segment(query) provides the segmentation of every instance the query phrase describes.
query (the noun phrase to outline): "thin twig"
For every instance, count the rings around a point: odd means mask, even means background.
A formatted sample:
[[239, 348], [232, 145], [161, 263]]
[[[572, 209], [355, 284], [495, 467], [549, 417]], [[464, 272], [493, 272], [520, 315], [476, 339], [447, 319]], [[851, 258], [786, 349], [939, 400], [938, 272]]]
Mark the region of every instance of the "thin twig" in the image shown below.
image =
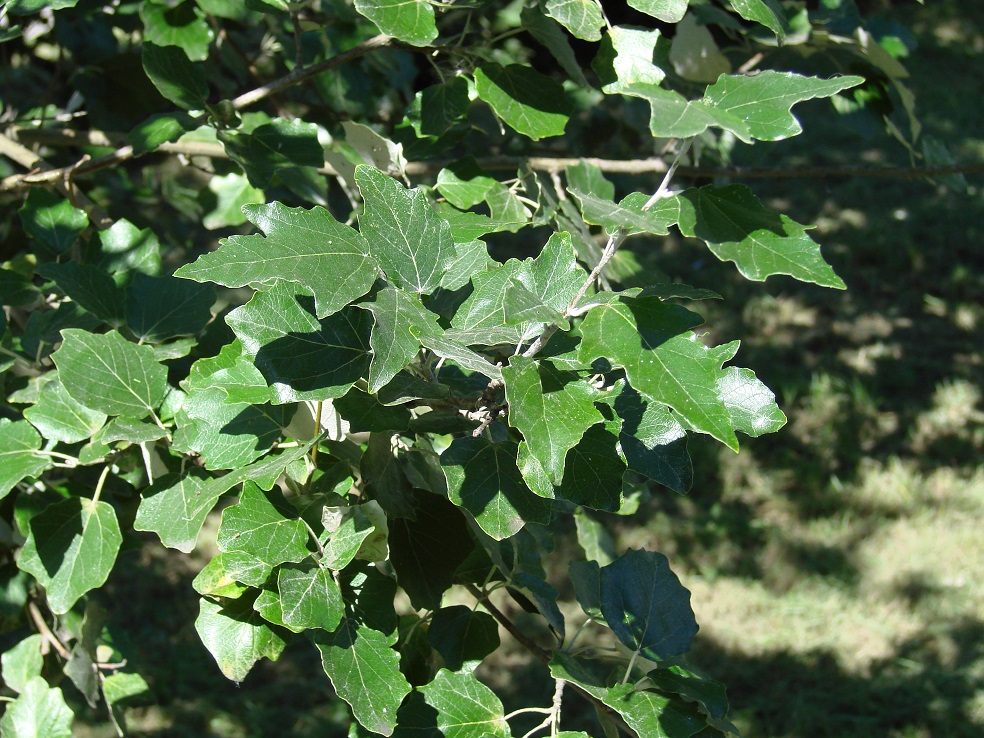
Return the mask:
[[467, 583], [466, 587], [470, 594], [476, 598], [502, 627], [508, 632], [531, 654], [547, 665], [551, 659], [551, 653], [534, 642], [524, 633], [503, 613], [490, 601], [487, 594], [482, 592], [473, 585]]
[[53, 647], [63, 659], [69, 660], [71, 655], [68, 649], [52, 631], [45, 621], [44, 618], [36, 604], [32, 601], [27, 604], [28, 611], [31, 618], [43, 639]]

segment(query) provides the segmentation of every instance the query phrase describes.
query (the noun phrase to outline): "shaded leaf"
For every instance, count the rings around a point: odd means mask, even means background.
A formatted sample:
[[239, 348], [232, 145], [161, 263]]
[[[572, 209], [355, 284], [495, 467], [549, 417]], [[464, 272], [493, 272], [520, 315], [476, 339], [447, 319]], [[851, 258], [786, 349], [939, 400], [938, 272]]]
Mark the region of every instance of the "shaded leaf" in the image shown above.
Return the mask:
[[[680, 423], [663, 405], [644, 398], [627, 385], [620, 392], [614, 402], [614, 410], [622, 420], [619, 443], [629, 468], [684, 495], [690, 488], [693, 480], [693, 468], [687, 448], [686, 433]], [[722, 379], [718, 378], [719, 393]]]
[[[324, 165], [325, 159], [324, 149], [318, 139], [318, 126], [297, 119], [289, 120], [277, 118], [250, 131], [219, 131], [218, 138], [231, 158], [238, 163], [246, 174], [251, 185], [261, 189], [269, 186], [277, 172], [299, 166], [320, 167]], [[251, 216], [251, 221], [260, 226]]]
[[184, 50], [175, 46], [159, 46], [147, 39], [142, 46], [142, 63], [145, 72], [164, 98], [187, 110], [203, 110], [208, 94], [204, 66], [191, 60]]
[[[199, 120], [183, 112], [155, 114], [135, 126], [128, 134], [128, 140], [134, 151], [134, 155], [138, 156], [158, 149], [162, 144], [177, 141], [184, 133], [196, 129], [199, 125]], [[207, 87], [203, 94], [207, 94]], [[192, 91], [192, 94], [199, 94]]]
[[262, 658], [278, 659], [285, 646], [286, 642], [280, 633], [261, 619], [260, 615], [253, 610], [250, 603], [237, 600], [223, 606], [203, 598], [200, 602], [200, 613], [195, 622], [196, 629], [203, 644], [212, 655], [223, 674], [229, 679], [238, 683], [243, 681], [255, 663]]
[[38, 274], [54, 281], [62, 291], [83, 309], [115, 327], [119, 327], [123, 321], [125, 309], [123, 295], [110, 275], [102, 269], [74, 262], [42, 264], [38, 269]]
[[22, 224], [26, 233], [56, 253], [63, 253], [71, 247], [88, 225], [88, 217], [82, 209], [74, 207], [69, 201], [58, 194], [39, 187], [33, 187], [30, 191], [19, 213]]
[[442, 657], [447, 668], [453, 671], [466, 670], [471, 671], [488, 655], [494, 652], [499, 646], [498, 625], [489, 613], [476, 611], [462, 604], [438, 609], [434, 614], [427, 632], [428, 642]]
[[211, 307], [215, 300], [215, 291], [210, 287], [168, 277], [153, 277], [137, 272], [126, 291], [126, 315], [127, 325], [140, 340], [155, 343], [178, 336], [199, 334], [212, 318]]
[[442, 668], [430, 683], [417, 689], [400, 707], [398, 724], [393, 738], [409, 738], [422, 735], [439, 735], [445, 738], [487, 738], [491, 736], [505, 738], [510, 735], [501, 702], [492, 691], [469, 673], [454, 673]]
[[601, 608], [606, 621], [623, 644], [651, 660], [659, 660], [686, 653], [689, 649], [698, 628], [690, 602], [690, 593], [670, 569], [667, 558], [659, 553], [643, 550], [629, 549], [617, 560], [601, 569]]
[[36, 453], [42, 447], [42, 438], [29, 422], [23, 420], [13, 421], [6, 418], [0, 418], [0, 498], [6, 496], [18, 482], [27, 477], [37, 477], [52, 465], [50, 457]]

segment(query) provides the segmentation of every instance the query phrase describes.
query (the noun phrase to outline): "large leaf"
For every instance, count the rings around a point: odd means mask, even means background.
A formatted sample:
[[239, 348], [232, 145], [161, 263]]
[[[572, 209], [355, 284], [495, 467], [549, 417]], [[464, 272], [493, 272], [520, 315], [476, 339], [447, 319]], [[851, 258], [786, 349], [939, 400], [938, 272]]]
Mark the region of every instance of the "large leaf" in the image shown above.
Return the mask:
[[223, 606], [204, 598], [200, 602], [200, 613], [194, 624], [202, 642], [214, 658], [223, 674], [229, 679], [238, 683], [243, 681], [255, 663], [262, 658], [277, 659], [287, 643], [281, 633], [263, 621], [259, 614], [252, 609], [250, 602], [239, 599]]
[[712, 186], [687, 189], [679, 198], [682, 208], [679, 226], [683, 235], [700, 237], [720, 260], [734, 262], [742, 274], [749, 279], [761, 281], [774, 274], [785, 274], [806, 282], [843, 289], [845, 285], [821, 255], [819, 245], [806, 234], [807, 228], [763, 206], [750, 189], [743, 185], [727, 185], [722, 187]]
[[41, 635], [35, 634], [26, 637], [4, 653], [1, 658], [3, 683], [12, 690], [19, 693], [24, 691], [27, 685], [33, 678], [41, 676], [44, 660], [42, 653], [42, 647], [43, 639]]
[[70, 261], [65, 263], [50, 263], [41, 265], [38, 269], [38, 274], [54, 281], [62, 291], [83, 309], [115, 327], [119, 327], [123, 321], [125, 309], [123, 296], [110, 274], [99, 268]]
[[394, 738], [414, 738], [424, 735], [442, 736], [446, 738], [504, 738], [510, 734], [501, 703], [493, 692], [469, 673], [454, 673], [442, 668], [430, 683], [418, 689], [404, 702], [399, 711], [399, 719]]
[[600, 29], [606, 24], [599, 4], [592, 0], [546, 0], [545, 9], [547, 15], [553, 18], [567, 29], [571, 34], [580, 39], [588, 41], [598, 41], [601, 37]]
[[369, 243], [370, 252], [382, 268], [391, 283], [408, 291], [424, 294], [432, 291], [439, 286], [443, 276], [455, 256], [454, 242], [449, 225], [435, 212], [421, 191], [414, 189], [408, 190], [395, 180], [372, 167], [361, 165], [356, 169], [356, 180], [365, 203], [365, 210], [360, 219], [360, 230]]
[[400, 654], [391, 648], [392, 639], [388, 636], [346, 617], [331, 636], [317, 639], [316, 644], [321, 653], [324, 670], [328, 675], [337, 694], [351, 705], [355, 718], [369, 731], [387, 736], [392, 735], [397, 723], [398, 709], [411, 688], [400, 669]]
[[369, 254], [369, 245], [359, 233], [335, 220], [327, 210], [317, 207], [310, 210], [291, 208], [276, 202], [266, 205], [248, 205], [243, 208], [250, 221], [267, 235], [232, 236], [224, 241], [218, 251], [206, 255], [176, 271], [175, 276], [216, 283], [230, 287], [275, 283], [279, 280], [288, 280], [304, 286], [315, 298], [317, 317], [324, 317], [335, 312], [367, 292], [377, 277], [378, 268]]
[[440, 335], [444, 331], [438, 324], [436, 315], [425, 309], [416, 295], [393, 287], [388, 287], [376, 293], [372, 301], [362, 302], [359, 306], [373, 313], [374, 320], [370, 340], [372, 355], [369, 368], [369, 392], [375, 393], [394, 378], [414, 358], [421, 348], [419, 334]]
[[178, 336], [198, 334], [212, 320], [211, 307], [215, 300], [215, 292], [211, 287], [176, 279], [172, 277], [153, 277], [137, 272], [126, 290], [126, 320], [128, 326], [141, 342], [155, 343]]
[[355, 0], [355, 6], [357, 11], [377, 25], [383, 33], [393, 36], [406, 43], [417, 46], [426, 46], [438, 36], [433, 5], [427, 0]]
[[658, 553], [644, 550], [630, 549], [618, 559], [601, 569], [601, 609], [606, 621], [621, 642], [634, 651], [651, 660], [660, 660], [688, 652], [698, 628], [690, 602], [690, 593], [670, 569], [666, 557]]
[[562, 87], [552, 79], [526, 66], [516, 64], [505, 67], [495, 64], [485, 64], [475, 70], [475, 82], [478, 96], [492, 107], [498, 116], [513, 129], [535, 141], [548, 137], [563, 135], [572, 107]]
[[649, 399], [672, 407], [696, 430], [709, 434], [736, 450], [738, 445], [732, 428], [730, 412], [718, 395], [717, 380], [721, 364], [720, 356], [699, 342], [690, 329], [700, 322], [698, 317], [678, 306], [668, 305], [655, 298], [624, 299], [598, 307], [589, 313], [581, 327], [583, 338], [579, 348], [579, 358], [588, 362], [600, 360], [625, 369], [630, 385]]
[[114, 508], [109, 503], [81, 498], [70, 498], [47, 507], [31, 519], [27, 539], [18, 560], [18, 567], [34, 576], [45, 589], [50, 609], [57, 614], [66, 613], [85, 593], [102, 585], [113, 568], [122, 541], [122, 537]]
[[271, 567], [286, 562], [298, 562], [311, 555], [307, 548], [308, 532], [305, 524], [285, 501], [279, 491], [263, 491], [255, 483], [246, 483], [238, 504], [224, 509], [217, 536], [217, 545], [221, 551], [245, 551]]
[[5, 738], [71, 738], [73, 713], [66, 703], [60, 689], [49, 686], [43, 677], [37, 676], [28, 681], [19, 697], [8, 704], [0, 722], [0, 734]]
[[37, 477], [53, 464], [49, 456], [37, 453], [42, 447], [42, 438], [29, 422], [23, 420], [13, 421], [3, 417], [0, 421], [0, 498], [6, 496], [18, 482], [27, 477]]
[[59, 378], [69, 395], [87, 407], [112, 415], [122, 415], [135, 418], [145, 417], [162, 401], [166, 390], [167, 369], [154, 359], [153, 349], [149, 346], [141, 346], [125, 340], [118, 332], [98, 335], [79, 329], [63, 329], [63, 344], [52, 356], [59, 371]]
[[599, 391], [573, 373], [558, 371], [547, 362], [538, 362], [516, 355], [503, 370], [510, 425], [520, 430], [530, 450], [545, 470], [552, 484], [559, 485], [563, 478], [567, 452], [578, 443], [588, 428], [604, 419], [594, 404]]
[[26, 200], [19, 211], [20, 219], [27, 234], [56, 253], [63, 253], [72, 245], [85, 229], [89, 222], [85, 211], [72, 205], [69, 201], [56, 193], [39, 187], [31, 188]]
[[616, 710], [630, 727], [640, 736], [659, 738], [682, 738], [693, 735], [706, 726], [706, 718], [698, 711], [697, 706], [650, 691], [635, 690], [631, 685], [623, 684], [608, 689], [602, 697], [604, 704]]
[[343, 396], [355, 382], [366, 374], [370, 361], [370, 329], [373, 317], [366, 311], [350, 306], [319, 321], [313, 313], [312, 297], [304, 294], [299, 286], [289, 283], [281, 283], [266, 291], [257, 293], [248, 304], [235, 310], [227, 316], [227, 321], [241, 340], [246, 354], [254, 358], [254, 363], [275, 392], [276, 400], [281, 403], [305, 400], [325, 400]]
[[547, 503], [531, 493], [525, 484], [516, 462], [517, 446], [514, 442], [491, 443], [487, 439], [468, 436], [456, 439], [441, 455], [441, 464], [447, 478], [449, 499], [455, 504], [469, 511], [484, 531], [494, 539], [501, 540], [519, 532], [527, 522], [548, 522], [551, 512]]

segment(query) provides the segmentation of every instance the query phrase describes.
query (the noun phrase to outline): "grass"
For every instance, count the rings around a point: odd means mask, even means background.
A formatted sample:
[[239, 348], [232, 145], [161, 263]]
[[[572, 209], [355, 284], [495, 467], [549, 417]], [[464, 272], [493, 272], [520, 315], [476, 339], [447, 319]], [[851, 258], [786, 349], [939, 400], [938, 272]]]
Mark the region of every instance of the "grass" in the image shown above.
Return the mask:
[[[671, 243], [650, 266], [725, 294], [725, 302], [701, 306], [714, 342], [745, 337], [737, 362], [753, 368], [777, 394], [790, 422], [778, 435], [747, 441], [739, 456], [699, 439], [691, 445], [698, 479], [688, 498], [661, 491], [619, 537], [619, 544], [662, 550], [691, 591], [701, 628], [692, 656], [693, 666], [728, 684], [736, 723], [748, 738], [976, 738], [984, 733], [984, 416], [980, 343], [984, 286], [984, 200], [979, 176], [965, 194], [922, 182], [868, 180], [756, 182], [756, 192], [803, 223], [818, 223], [815, 237], [848, 285], [848, 292], [823, 290], [780, 278], [753, 285], [688, 242]], [[118, 607], [110, 622], [143, 624], [136, 639], [126, 647], [134, 668], [150, 678], [159, 707], [130, 711], [134, 736], [334, 736], [345, 709], [332, 696], [317, 659], [301, 642], [276, 665], [262, 662], [241, 688], [224, 681], [194, 633], [195, 606], [188, 583], [199, 563], [148, 546], [137, 556], [123, 557], [109, 586], [140, 596], [108, 598]], [[923, 123], [963, 161], [984, 160], [984, 135], [976, 103], [984, 94], [980, 58], [984, 50], [984, 8], [972, 3], [943, 2], [900, 8], [902, 22], [913, 30], [922, 46], [908, 61]], [[771, 162], [817, 160], [814, 140], [830, 142], [822, 157], [827, 162], [906, 162], [902, 148], [859, 126], [845, 133], [827, 103], [803, 105], [806, 138], [740, 152], [751, 161], [767, 147]], [[526, 691], [536, 675], [502, 660], [483, 668], [483, 676], [505, 690]], [[79, 735], [111, 736], [108, 726], [85, 728], [88, 717]]]

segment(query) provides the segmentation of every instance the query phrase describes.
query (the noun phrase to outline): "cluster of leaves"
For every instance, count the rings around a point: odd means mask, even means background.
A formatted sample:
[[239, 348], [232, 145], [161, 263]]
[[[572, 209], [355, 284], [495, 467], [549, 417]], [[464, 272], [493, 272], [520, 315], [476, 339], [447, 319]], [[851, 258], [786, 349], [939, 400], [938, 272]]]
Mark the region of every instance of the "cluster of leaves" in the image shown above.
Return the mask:
[[[777, 141], [801, 132], [793, 104], [898, 83], [885, 115], [912, 111], [892, 55], [863, 29], [849, 2], [826, 2], [818, 13], [771, 0], [633, 0], [627, 5], [581, 0], [493, 3], [369, 0], [121, 1], [108, 8], [74, 0], [10, 0], [1, 11], [0, 48], [11, 57], [4, 154], [38, 136], [49, 162], [78, 162], [64, 147], [87, 141], [94, 158], [53, 177], [5, 171], [8, 253], [0, 270], [0, 368], [6, 402], [0, 422], [0, 488], [3, 516], [2, 608], [8, 630], [38, 629], [3, 654], [3, 683], [14, 694], [0, 723], [2, 735], [70, 735], [72, 716], [51, 669], [54, 660], [91, 705], [103, 697], [122, 732], [122, 706], [147, 689], [140, 675], [121, 669], [98, 600], [124, 543], [149, 530], [167, 547], [192, 552], [208, 515], [221, 508], [216, 554], [193, 582], [201, 600], [197, 631], [224, 675], [241, 682], [259, 659], [277, 660], [289, 639], [303, 634], [317, 650], [336, 693], [350, 705], [359, 735], [509, 736], [500, 699], [474, 675], [476, 667], [499, 648], [499, 626], [549, 666], [559, 694], [540, 728], [560, 736], [560, 707], [564, 684], [595, 706], [603, 731], [679, 737], [731, 733], [723, 687], [686, 669], [682, 661], [698, 629], [688, 593], [659, 552], [616, 549], [598, 511], [630, 517], [649, 494], [687, 493], [692, 475], [686, 436], [701, 432], [737, 451], [738, 437], [778, 431], [786, 419], [751, 370], [729, 365], [739, 343], [707, 346], [694, 331], [703, 319], [685, 306], [715, 294], [641, 271], [624, 241], [655, 247], [672, 232], [697, 239], [752, 281], [780, 274], [830, 287], [843, 287], [803, 225], [767, 208], [742, 184], [671, 188], [673, 171], [691, 149], [724, 158], [734, 142]], [[534, 168], [535, 142], [574, 155], [604, 153], [613, 141], [592, 143], [600, 125], [668, 154], [660, 187], [615, 197], [619, 187], [593, 162]], [[573, 517], [582, 556], [567, 567], [592, 644], [558, 607], [557, 567], [543, 567]], [[524, 634], [488, 598], [501, 589], [541, 620], [542, 631]], [[769, 67], [745, 75], [748, 58], [817, 65], [816, 48], [825, 50], [822, 77]], [[226, 234], [217, 249], [196, 255], [217, 230]], [[144, 167], [101, 167], [149, 154]]]

